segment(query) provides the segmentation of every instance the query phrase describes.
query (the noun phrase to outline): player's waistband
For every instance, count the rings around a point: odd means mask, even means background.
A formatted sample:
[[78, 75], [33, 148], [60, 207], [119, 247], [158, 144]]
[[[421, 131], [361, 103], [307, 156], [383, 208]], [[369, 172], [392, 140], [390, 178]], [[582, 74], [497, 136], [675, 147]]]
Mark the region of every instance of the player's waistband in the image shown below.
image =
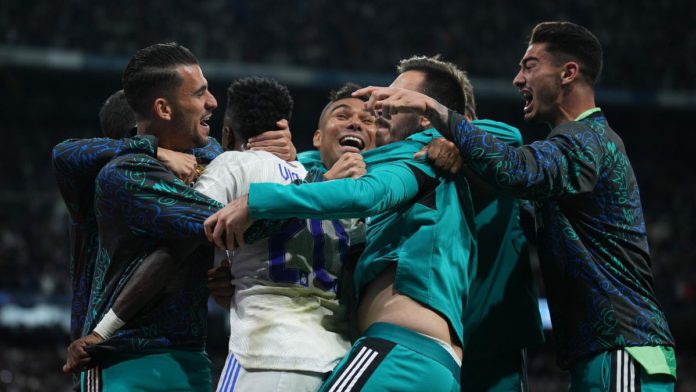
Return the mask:
[[365, 331], [364, 336], [388, 340], [396, 343], [416, 352], [426, 356], [436, 361], [447, 368], [451, 371], [456, 380], [460, 380], [460, 367], [452, 357], [452, 355], [435, 341], [421, 334], [395, 324], [378, 322], [373, 324]]

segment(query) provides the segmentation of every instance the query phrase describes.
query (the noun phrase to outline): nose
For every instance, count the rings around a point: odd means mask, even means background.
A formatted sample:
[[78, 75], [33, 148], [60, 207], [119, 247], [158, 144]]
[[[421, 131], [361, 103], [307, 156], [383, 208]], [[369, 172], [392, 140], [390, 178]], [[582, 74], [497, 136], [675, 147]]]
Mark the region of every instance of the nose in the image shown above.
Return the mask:
[[206, 101], [206, 108], [210, 110], [212, 110], [216, 108], [217, 106], [217, 101], [213, 94], [208, 91], [207, 94], [208, 94], [208, 98]]
[[525, 82], [524, 78], [522, 74], [522, 70], [520, 70], [517, 74], [513, 80], [513, 85], [520, 89], [524, 86]]
[[350, 119], [350, 121], [347, 127], [349, 129], [355, 130], [358, 131], [364, 131], [363, 125], [358, 115], [353, 115]]

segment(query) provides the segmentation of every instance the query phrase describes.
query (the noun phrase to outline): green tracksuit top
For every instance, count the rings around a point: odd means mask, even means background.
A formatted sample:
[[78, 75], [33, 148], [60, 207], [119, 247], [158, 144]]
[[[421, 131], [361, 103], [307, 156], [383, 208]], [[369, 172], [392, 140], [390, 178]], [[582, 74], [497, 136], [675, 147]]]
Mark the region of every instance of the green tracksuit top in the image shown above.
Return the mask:
[[463, 177], [451, 178], [436, 173], [425, 161], [412, 159], [413, 154], [434, 139], [442, 136], [436, 130], [430, 129], [410, 136], [405, 140], [374, 149], [363, 154], [368, 173], [360, 179], [346, 179], [286, 186], [274, 184], [252, 184], [249, 193], [249, 208], [254, 219], [292, 217], [328, 219], [367, 217], [367, 229], [366, 248], [356, 266], [354, 282], [358, 302], [361, 290], [390, 265], [397, 264], [394, 286], [396, 290], [444, 315], [462, 342], [463, 337], [462, 314], [462, 299], [467, 297], [470, 283], [476, 268], [476, 248], [473, 210], [468, 185]]

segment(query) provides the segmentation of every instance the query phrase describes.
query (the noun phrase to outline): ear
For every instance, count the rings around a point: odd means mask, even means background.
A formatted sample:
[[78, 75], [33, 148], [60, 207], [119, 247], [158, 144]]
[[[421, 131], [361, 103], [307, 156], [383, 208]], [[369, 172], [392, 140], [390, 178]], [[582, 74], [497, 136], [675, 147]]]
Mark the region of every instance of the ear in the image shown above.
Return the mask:
[[419, 115], [419, 122], [420, 128], [421, 130], [425, 130], [433, 127], [431, 122], [429, 121], [427, 117], [421, 115], [420, 117]]
[[224, 125], [222, 129], [222, 146], [225, 151], [231, 150], [234, 148], [235, 138], [234, 134], [231, 129], [228, 125]]
[[318, 128], [314, 133], [313, 138], [313, 146], [318, 149], [321, 143], [321, 132]]
[[574, 81], [579, 78], [579, 74], [580, 70], [579, 64], [575, 62], [568, 62], [563, 65], [561, 76], [561, 84], [566, 85]]
[[164, 98], [160, 98], [155, 99], [153, 106], [154, 111], [157, 116], [158, 117], [164, 120], [172, 120], [172, 108], [168, 101]]

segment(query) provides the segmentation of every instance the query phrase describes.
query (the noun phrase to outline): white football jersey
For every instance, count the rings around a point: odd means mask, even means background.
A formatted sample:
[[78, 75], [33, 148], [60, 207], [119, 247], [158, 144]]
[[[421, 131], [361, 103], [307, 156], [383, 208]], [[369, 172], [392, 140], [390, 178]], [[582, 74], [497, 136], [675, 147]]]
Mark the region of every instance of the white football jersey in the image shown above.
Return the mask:
[[[327, 372], [334, 367], [350, 347], [344, 317], [337, 317], [336, 280], [351, 241], [364, 241], [364, 226], [354, 220], [330, 221], [296, 219], [290, 221], [280, 230], [269, 237], [240, 248], [232, 257], [231, 270], [235, 292], [230, 309], [230, 335], [229, 348], [244, 369], [264, 369]], [[286, 162], [267, 152], [260, 151], [225, 152], [209, 164], [195, 185], [196, 190], [224, 204], [248, 193], [250, 183], [265, 182], [288, 184], [297, 179], [304, 179], [307, 173], [299, 162]], [[224, 253], [216, 251], [216, 262], [227, 257]]]

